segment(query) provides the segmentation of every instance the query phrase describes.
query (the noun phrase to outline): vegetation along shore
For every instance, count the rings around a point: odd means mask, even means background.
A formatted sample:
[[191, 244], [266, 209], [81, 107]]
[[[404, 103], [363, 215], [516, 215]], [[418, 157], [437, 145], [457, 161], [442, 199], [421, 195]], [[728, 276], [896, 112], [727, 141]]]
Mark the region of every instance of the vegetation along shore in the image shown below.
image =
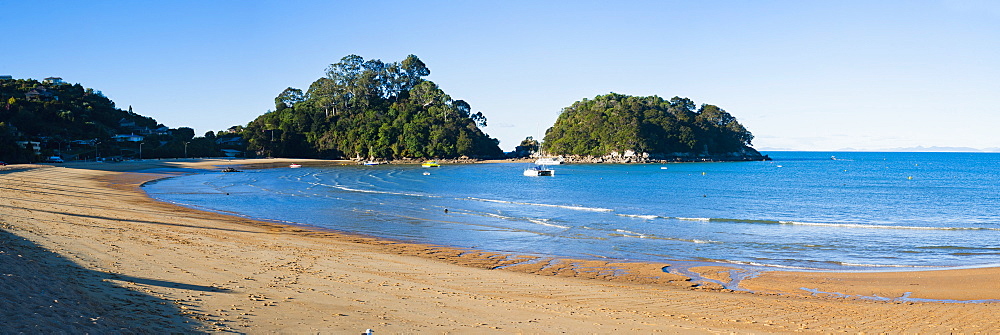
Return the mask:
[[134, 112], [131, 106], [122, 111], [99, 90], [65, 82], [56, 76], [40, 81], [29, 79], [0, 79], [0, 161], [23, 163], [54, 161], [114, 161], [151, 158], [225, 157], [268, 157], [371, 160], [459, 159], [464, 160], [518, 158], [539, 155], [564, 156], [567, 162], [618, 163], [685, 161], [734, 161], [767, 159], [751, 147], [753, 135], [723, 108], [707, 104], [698, 106], [688, 98], [637, 97], [613, 93], [577, 101], [562, 110], [556, 123], [545, 132], [543, 145], [529, 137], [510, 153], [502, 152], [497, 141], [482, 130], [488, 118], [465, 100], [452, 98], [434, 82], [424, 79], [431, 71], [415, 54], [391, 63], [350, 54], [327, 68], [324, 75], [304, 89], [288, 87], [274, 99], [275, 107], [248, 123], [198, 135], [189, 127], [172, 128]]

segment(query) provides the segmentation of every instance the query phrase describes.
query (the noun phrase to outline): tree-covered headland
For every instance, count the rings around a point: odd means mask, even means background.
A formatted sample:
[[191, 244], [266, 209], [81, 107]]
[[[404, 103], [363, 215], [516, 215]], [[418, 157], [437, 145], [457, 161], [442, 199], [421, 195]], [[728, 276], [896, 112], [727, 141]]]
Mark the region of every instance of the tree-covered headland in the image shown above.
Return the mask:
[[[194, 129], [183, 127], [171, 129], [153, 119], [133, 112], [131, 106], [126, 110], [118, 109], [114, 102], [95, 89], [62, 82], [61, 78], [52, 77], [41, 82], [33, 79], [0, 79], [0, 160], [9, 163], [21, 163], [42, 162], [49, 156], [60, 156], [67, 160], [130, 159], [142, 158], [160, 158], [222, 156], [221, 149], [227, 148], [219, 139], [234, 138], [239, 135], [229, 131], [220, 132], [221, 137], [210, 131], [206, 137], [195, 137]], [[242, 151], [237, 144], [232, 150]]]
[[638, 97], [612, 93], [576, 102], [563, 109], [556, 122], [545, 134], [542, 150], [545, 154], [590, 157], [623, 157], [628, 156], [661, 160], [755, 160], [766, 159], [750, 146], [754, 136], [724, 109], [704, 103], [699, 107], [690, 99], [677, 97], [667, 100], [657, 96]]
[[356, 55], [348, 55], [326, 69], [326, 75], [313, 82], [306, 91], [289, 87], [275, 97], [275, 109], [258, 117], [247, 125], [243, 133], [248, 141], [248, 149], [262, 156], [371, 159], [422, 158], [455, 158], [463, 156], [474, 158], [491, 158], [503, 156], [496, 139], [491, 138], [478, 127], [486, 127], [486, 117], [480, 112], [473, 113], [470, 104], [462, 100], [454, 100], [434, 83], [423, 78], [431, 72], [418, 57], [411, 55], [400, 62], [385, 63], [377, 59], [366, 60]]

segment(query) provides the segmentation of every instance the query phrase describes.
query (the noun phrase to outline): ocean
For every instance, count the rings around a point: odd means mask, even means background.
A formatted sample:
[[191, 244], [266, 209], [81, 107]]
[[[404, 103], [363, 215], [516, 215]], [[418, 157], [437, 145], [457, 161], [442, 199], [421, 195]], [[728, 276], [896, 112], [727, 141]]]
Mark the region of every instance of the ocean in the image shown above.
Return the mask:
[[155, 199], [194, 208], [258, 219], [400, 240], [489, 251], [570, 258], [663, 262], [680, 260], [709, 261], [781, 268], [850, 271], [978, 267], [1000, 265], [1000, 153], [967, 153], [767, 152], [774, 161], [752, 162], [643, 164], [576, 164], [552, 166], [554, 177], [528, 177], [521, 174], [531, 163], [458, 164], [426, 169], [418, 165], [344, 166], [261, 169], [235, 173], [205, 172], [170, 178], [147, 184], [143, 189]]

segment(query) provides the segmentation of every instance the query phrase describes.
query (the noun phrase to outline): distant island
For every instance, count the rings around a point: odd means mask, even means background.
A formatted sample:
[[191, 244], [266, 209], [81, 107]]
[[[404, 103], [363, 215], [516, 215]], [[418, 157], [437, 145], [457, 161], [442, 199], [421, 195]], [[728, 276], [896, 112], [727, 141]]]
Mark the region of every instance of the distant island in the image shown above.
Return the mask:
[[690, 99], [678, 97], [667, 100], [657, 96], [640, 97], [612, 93], [576, 102], [563, 109], [555, 124], [546, 131], [541, 150], [543, 154], [565, 156], [571, 161], [592, 162], [706, 161], [768, 160], [751, 146], [753, 135], [725, 110], [714, 105], [704, 104], [698, 107]]

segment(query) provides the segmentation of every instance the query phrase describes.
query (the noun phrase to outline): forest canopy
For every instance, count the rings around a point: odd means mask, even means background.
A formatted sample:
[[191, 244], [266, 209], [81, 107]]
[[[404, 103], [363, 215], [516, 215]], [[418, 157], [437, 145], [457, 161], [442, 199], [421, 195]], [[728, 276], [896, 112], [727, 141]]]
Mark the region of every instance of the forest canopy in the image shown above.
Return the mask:
[[209, 132], [206, 137], [196, 137], [192, 128], [183, 127], [172, 129], [158, 123], [155, 119], [135, 113], [130, 105], [127, 110], [120, 109], [99, 90], [64, 82], [59, 77], [51, 77], [44, 80], [0, 78], [0, 160], [9, 163], [41, 162], [52, 156], [59, 156], [66, 160], [94, 160], [101, 159], [114, 160], [146, 158], [201, 157], [215, 157], [223, 155], [223, 149], [243, 152], [242, 143], [224, 141], [239, 138], [236, 132], [228, 131], [219, 133]]
[[543, 152], [554, 155], [603, 156], [616, 152], [620, 153], [628, 151], [662, 157], [686, 157], [743, 154], [760, 155], [750, 147], [753, 135], [747, 130], [731, 115], [723, 109], [713, 105], [703, 104], [699, 107], [690, 99], [678, 97], [667, 100], [657, 96], [638, 97], [611, 93], [606, 95], [600, 95], [591, 100], [583, 99], [563, 109], [554, 126], [547, 130], [544, 139]]
[[378, 158], [453, 158], [462, 156], [484, 158], [503, 157], [497, 140], [490, 137], [478, 128], [486, 126], [486, 117], [480, 112], [473, 113], [470, 104], [462, 100], [454, 100], [433, 82], [423, 79], [431, 72], [417, 56], [411, 55], [400, 62], [386, 63], [376, 59], [366, 60], [356, 55], [349, 55], [326, 68], [326, 75], [314, 81], [306, 91], [290, 87], [281, 92], [275, 99], [275, 109], [258, 117], [247, 125], [243, 133], [248, 141], [249, 149], [263, 156], [373, 159]]

